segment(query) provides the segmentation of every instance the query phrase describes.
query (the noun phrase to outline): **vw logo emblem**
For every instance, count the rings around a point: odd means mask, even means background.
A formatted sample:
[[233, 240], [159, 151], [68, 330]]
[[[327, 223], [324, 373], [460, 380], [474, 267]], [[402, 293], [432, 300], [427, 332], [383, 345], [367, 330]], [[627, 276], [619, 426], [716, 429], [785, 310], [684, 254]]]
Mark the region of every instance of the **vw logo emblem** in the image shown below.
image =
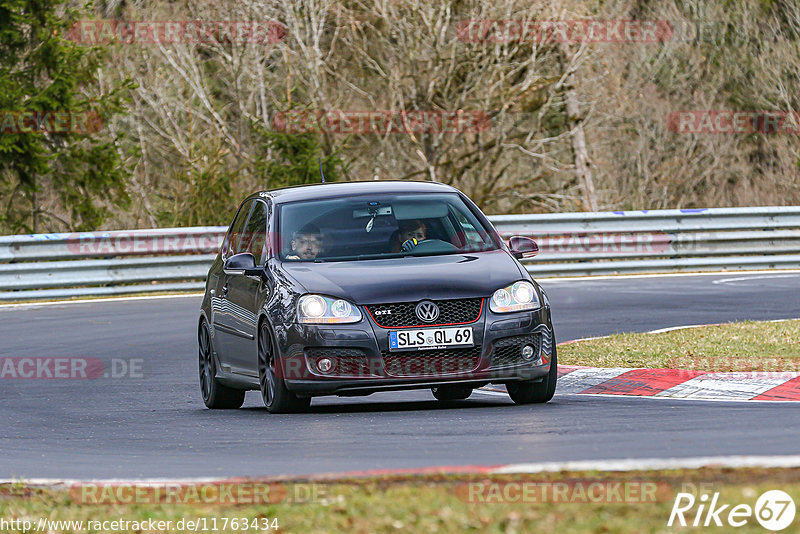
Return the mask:
[[416, 315], [421, 321], [430, 323], [438, 319], [440, 312], [439, 308], [434, 302], [428, 301], [422, 301], [417, 304], [415, 311]]

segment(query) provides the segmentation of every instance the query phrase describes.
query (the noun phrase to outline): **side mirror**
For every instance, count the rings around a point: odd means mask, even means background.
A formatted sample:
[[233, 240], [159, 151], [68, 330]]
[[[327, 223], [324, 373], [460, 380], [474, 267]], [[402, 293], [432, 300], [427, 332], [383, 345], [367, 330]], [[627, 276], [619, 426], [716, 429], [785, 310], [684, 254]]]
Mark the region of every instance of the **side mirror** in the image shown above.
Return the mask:
[[256, 266], [253, 254], [249, 253], [238, 253], [226, 259], [223, 266], [223, 270], [225, 274], [232, 275], [259, 276], [263, 273], [263, 269]]
[[532, 257], [538, 254], [539, 250], [537, 243], [532, 239], [520, 236], [512, 236], [509, 240], [509, 247], [512, 254], [515, 258], [519, 259], [528, 257]]

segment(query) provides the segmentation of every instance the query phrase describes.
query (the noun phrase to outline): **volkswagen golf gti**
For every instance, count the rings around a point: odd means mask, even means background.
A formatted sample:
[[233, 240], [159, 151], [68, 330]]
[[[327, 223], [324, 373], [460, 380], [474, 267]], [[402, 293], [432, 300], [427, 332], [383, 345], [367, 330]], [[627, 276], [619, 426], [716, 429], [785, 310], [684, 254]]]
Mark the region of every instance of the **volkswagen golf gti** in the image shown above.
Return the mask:
[[428, 389], [441, 401], [467, 399], [474, 389], [490, 384], [504, 384], [514, 403], [545, 403], [553, 397], [557, 379], [557, 356], [548, 298], [518, 260], [539, 252], [534, 240], [514, 235], [507, 245], [477, 206], [459, 190], [439, 183], [379, 181], [317, 184], [258, 192], [241, 203], [209, 272], [198, 322], [199, 372], [203, 401], [208, 408], [239, 408], [247, 390], [259, 390], [270, 413], [296, 412], [308, 408], [313, 397], [327, 395], [353, 396], [393, 390]]

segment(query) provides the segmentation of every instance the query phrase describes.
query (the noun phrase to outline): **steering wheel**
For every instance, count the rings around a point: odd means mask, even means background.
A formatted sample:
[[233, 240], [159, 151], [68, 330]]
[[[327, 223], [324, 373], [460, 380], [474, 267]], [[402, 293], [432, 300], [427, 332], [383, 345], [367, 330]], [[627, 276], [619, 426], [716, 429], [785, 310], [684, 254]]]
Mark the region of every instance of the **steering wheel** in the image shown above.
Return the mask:
[[[439, 239], [428, 239], [421, 241], [407, 248], [406, 252], [451, 252], [457, 250], [457, 247], [450, 243]], [[409, 240], [404, 243], [404, 246], [411, 241]]]

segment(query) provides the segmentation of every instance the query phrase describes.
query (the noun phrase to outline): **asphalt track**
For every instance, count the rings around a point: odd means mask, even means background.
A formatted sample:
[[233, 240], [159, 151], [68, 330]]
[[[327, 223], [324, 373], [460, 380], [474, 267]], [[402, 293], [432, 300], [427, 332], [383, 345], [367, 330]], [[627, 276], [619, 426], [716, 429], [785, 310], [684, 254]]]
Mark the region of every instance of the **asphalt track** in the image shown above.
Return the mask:
[[[514, 406], [504, 394], [474, 393], [470, 399], [445, 406], [434, 401], [429, 391], [383, 393], [364, 398], [315, 398], [310, 414], [269, 415], [256, 392], [248, 393], [244, 409], [233, 411], [206, 411], [200, 398], [196, 367], [195, 324], [200, 297], [169, 298], [0, 308], [0, 357], [32, 356], [143, 359], [142, 377], [92, 380], [0, 380], [0, 477], [107, 478], [296, 475], [357, 470], [456, 465], [492, 465], [524, 462], [798, 453], [800, 410], [795, 403], [708, 402], [560, 395], [545, 406]], [[672, 326], [752, 319], [800, 318], [800, 273], [771, 273], [602, 279], [542, 282], [552, 303], [558, 341], [625, 331], [643, 331]]]

